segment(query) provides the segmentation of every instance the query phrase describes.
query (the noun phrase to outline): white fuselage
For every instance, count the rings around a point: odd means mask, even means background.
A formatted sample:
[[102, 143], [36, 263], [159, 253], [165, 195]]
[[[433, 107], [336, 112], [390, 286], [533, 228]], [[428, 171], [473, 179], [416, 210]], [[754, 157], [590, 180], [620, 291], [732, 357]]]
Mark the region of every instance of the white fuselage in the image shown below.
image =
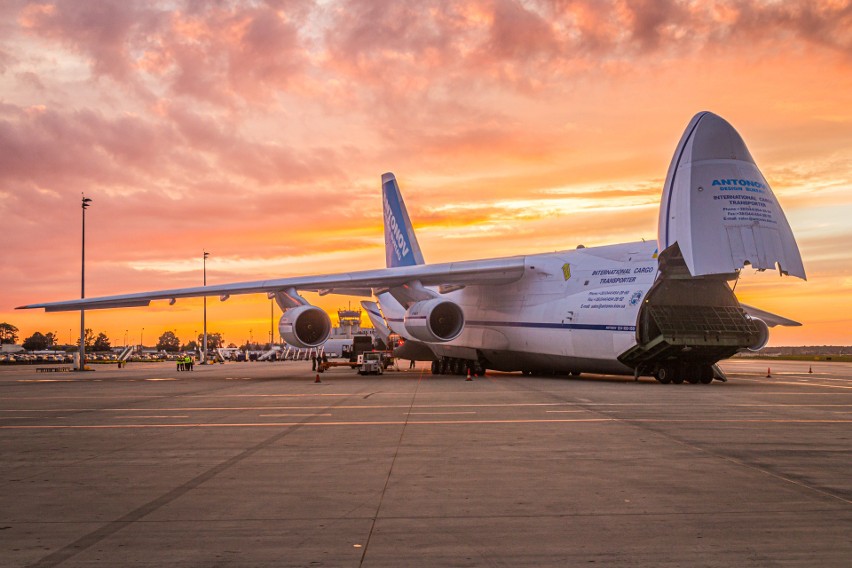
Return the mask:
[[[474, 360], [482, 356], [490, 363], [489, 367], [504, 370], [545, 370], [631, 374], [633, 370], [617, 361], [617, 356], [636, 344], [636, 321], [642, 301], [655, 279], [657, 270], [656, 241], [649, 241], [524, 256], [525, 274], [517, 281], [506, 285], [468, 286], [442, 296], [462, 307], [465, 319], [464, 331], [451, 342], [428, 344], [436, 355]], [[388, 294], [380, 294], [379, 299], [391, 329], [411, 340], [402, 324], [403, 308]]]

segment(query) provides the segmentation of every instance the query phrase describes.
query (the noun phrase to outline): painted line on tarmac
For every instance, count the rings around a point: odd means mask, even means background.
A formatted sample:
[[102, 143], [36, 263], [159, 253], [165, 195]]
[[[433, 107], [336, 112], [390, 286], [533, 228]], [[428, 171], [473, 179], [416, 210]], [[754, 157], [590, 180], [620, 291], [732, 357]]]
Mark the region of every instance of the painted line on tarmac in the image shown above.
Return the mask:
[[155, 428], [247, 428], [290, 427], [294, 426], [307, 427], [374, 426], [429, 425], [536, 424], [579, 423], [606, 423], [618, 422], [624, 424], [655, 423], [706, 424], [851, 424], [852, 419], [795, 419], [791, 420], [779, 419], [639, 419], [617, 418], [591, 418], [589, 419], [543, 419], [465, 420], [371, 421], [311, 422], [227, 423], [142, 424], [94, 425], [69, 425], [65, 424], [47, 425], [0, 425], [0, 429], [32, 430], [49, 429], [112, 429]]
[[[317, 406], [304, 405], [300, 406], [276, 406], [202, 407], [167, 407], [145, 408], [77, 408], [49, 409], [26, 409], [26, 412], [64, 412], [87, 411], [122, 412], [176, 411], [229, 411], [252, 410], [260, 411], [265, 410], [307, 410], [313, 408], [328, 408], [324, 406]], [[501, 408], [559, 406], [570, 406], [574, 403], [495, 403], [493, 404], [426, 404], [415, 406], [419, 409], [436, 408]], [[408, 408], [408, 405], [341, 405], [334, 408], [339, 409], [363, 409], [367, 410]], [[0, 409], [0, 412], [20, 412], [22, 409]], [[668, 406], [662, 404], [652, 406]]]
[[[837, 389], [847, 389], [852, 390], [852, 385], [848, 386], [824, 384], [813, 382], [799, 382], [781, 381], [771, 380], [771, 384], [782, 384], [796, 386], [806, 386]], [[770, 382], [766, 380], [751, 379], [743, 377], [736, 377], [736, 380], [740, 380], [752, 382]]]
[[276, 414], [260, 414], [259, 417], [286, 417], [290, 416], [295, 417], [303, 417], [326, 416], [330, 416], [334, 415], [330, 413], [312, 414], [308, 414], [286, 413], [280, 413]]
[[477, 411], [448, 411], [446, 412], [411, 412], [406, 414], [413, 415], [466, 415], [477, 414]]
[[172, 418], [189, 418], [189, 415], [126, 415], [120, 415], [118, 416], [114, 416], [111, 418], [118, 419], [130, 418], [137, 419], [135, 418], [146, 419], [155, 419]]
[[[307, 411], [315, 408], [322, 409], [327, 407], [321, 406], [238, 406], [230, 407], [154, 407], [132, 408], [87, 408], [9, 409], [0, 409], [0, 418], [6, 418], [3, 413], [27, 412], [34, 413], [81, 412], [198, 412], [264, 411], [294, 410]], [[690, 404], [691, 409], [705, 408], [714, 409], [724, 408], [728, 409], [793, 408], [852, 408], [852, 404], [802, 404], [780, 403], [732, 404], [725, 405], [713, 403]], [[577, 403], [509, 403], [505, 404], [473, 404], [421, 405], [415, 408], [422, 409], [455, 408], [511, 408], [534, 407], [573, 406]], [[557, 410], [546, 410], [545, 413], [579, 413], [588, 412], [593, 408], [607, 409], [612, 408], [671, 408], [670, 403], [585, 403], [583, 409]], [[341, 410], [391, 410], [407, 407], [403, 405], [341, 405], [334, 408]], [[802, 393], [811, 395], [822, 394], [848, 394], [846, 393]], [[296, 416], [312, 416], [315, 414], [290, 414]], [[270, 414], [262, 416], [274, 416]]]

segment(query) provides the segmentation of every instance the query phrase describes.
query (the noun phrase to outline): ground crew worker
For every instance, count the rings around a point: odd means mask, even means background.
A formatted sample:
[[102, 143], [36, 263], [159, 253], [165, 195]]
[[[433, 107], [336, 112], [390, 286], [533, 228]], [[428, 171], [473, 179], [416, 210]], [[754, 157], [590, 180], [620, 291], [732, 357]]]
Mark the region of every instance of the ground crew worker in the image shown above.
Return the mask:
[[189, 372], [193, 370], [194, 363], [193, 359], [191, 355], [187, 355], [186, 358], [186, 364], [188, 368]]
[[178, 372], [183, 371], [184, 364], [182, 355], [180, 356], [176, 359], [177, 369]]
[[316, 354], [312, 354], [311, 356], [312, 364], [312, 371], [316, 371], [317, 369], [317, 356]]

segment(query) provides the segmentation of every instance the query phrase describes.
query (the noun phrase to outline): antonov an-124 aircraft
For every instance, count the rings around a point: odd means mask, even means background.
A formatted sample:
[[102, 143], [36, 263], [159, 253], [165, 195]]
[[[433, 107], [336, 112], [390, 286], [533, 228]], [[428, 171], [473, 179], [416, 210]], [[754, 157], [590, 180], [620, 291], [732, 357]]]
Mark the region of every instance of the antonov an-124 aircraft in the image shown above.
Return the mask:
[[375, 297], [362, 303], [379, 329], [399, 334], [406, 341], [396, 352], [400, 357], [432, 361], [433, 373], [481, 373], [488, 369], [534, 373], [597, 373], [655, 377], [660, 383], [707, 382], [726, 379], [716, 363], [744, 349], [760, 350], [768, 341], [770, 327], [800, 323], [739, 303], [731, 287], [745, 266], [807, 279], [798, 247], [783, 211], [739, 134], [727, 121], [709, 112], [700, 112], [690, 121], [675, 151], [662, 192], [657, 240], [502, 258], [426, 265], [393, 173], [382, 175], [387, 268], [335, 274], [295, 277], [33, 304], [20, 308], [44, 308], [47, 312], [147, 306], [152, 301], [194, 297], [265, 293], [284, 310], [278, 326], [282, 338], [290, 345], [306, 348], [321, 346], [331, 334], [330, 317], [299, 294], [304, 291]]

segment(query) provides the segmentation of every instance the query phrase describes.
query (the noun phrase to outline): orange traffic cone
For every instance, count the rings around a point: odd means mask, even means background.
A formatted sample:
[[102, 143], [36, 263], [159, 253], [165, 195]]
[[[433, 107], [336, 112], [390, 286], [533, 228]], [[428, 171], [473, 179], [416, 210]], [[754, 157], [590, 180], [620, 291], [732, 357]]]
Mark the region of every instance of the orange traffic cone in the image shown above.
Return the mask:
[[771, 378], [771, 370], [772, 369], [768, 368], [766, 378]]
[[468, 368], [467, 372], [466, 381], [470, 381], [472, 380], [471, 376], [471, 372], [469, 368]]
[[320, 377], [318, 372], [315, 378], [315, 383], [321, 383]]

